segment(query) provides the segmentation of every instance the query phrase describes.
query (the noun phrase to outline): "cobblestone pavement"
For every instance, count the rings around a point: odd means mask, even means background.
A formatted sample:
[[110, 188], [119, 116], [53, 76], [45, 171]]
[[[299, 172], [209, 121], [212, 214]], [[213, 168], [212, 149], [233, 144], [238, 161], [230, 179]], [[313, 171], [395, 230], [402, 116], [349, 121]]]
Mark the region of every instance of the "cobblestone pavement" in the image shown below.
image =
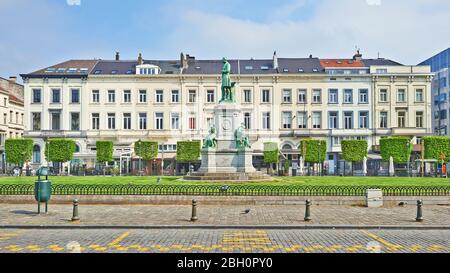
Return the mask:
[[[199, 204], [197, 214], [199, 219], [195, 225], [229, 225], [235, 226], [244, 225], [384, 225], [398, 225], [405, 226], [418, 225], [422, 226], [433, 225], [441, 225], [450, 226], [450, 206], [423, 206], [424, 221], [420, 223], [416, 222], [416, 206], [372, 208], [353, 206], [311, 206], [312, 221], [307, 223], [303, 221], [304, 217], [305, 206], [298, 205], [242, 206], [203, 206]], [[191, 206], [169, 206], [165, 205], [157, 206], [130, 206], [84, 205], [80, 204], [79, 209], [80, 222], [76, 225], [177, 225], [194, 225], [194, 223], [190, 222], [191, 212]], [[71, 221], [72, 205], [49, 205], [49, 214], [37, 215], [37, 205], [0, 204], [0, 225], [74, 225]], [[243, 213], [247, 209], [251, 209], [248, 214]]]
[[175, 229], [130, 230], [108, 229], [86, 230], [76, 229], [48, 230], [7, 229], [0, 231], [0, 253], [77, 253], [81, 252], [94, 253], [124, 253], [133, 252], [156, 253], [450, 253], [450, 230], [299, 230], [229, 230], [193, 229], [189, 230]]

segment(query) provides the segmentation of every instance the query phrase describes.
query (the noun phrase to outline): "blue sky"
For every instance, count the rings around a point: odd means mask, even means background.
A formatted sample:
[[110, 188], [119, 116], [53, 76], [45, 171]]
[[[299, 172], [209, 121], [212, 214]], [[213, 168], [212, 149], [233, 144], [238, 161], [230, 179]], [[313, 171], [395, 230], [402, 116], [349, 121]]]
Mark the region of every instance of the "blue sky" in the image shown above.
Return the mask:
[[148, 59], [177, 59], [182, 51], [200, 58], [220, 58], [224, 56], [232, 58], [270, 58], [275, 49], [280, 57], [305, 57], [310, 54], [325, 58], [343, 58], [352, 56], [357, 45], [366, 57], [376, 58], [379, 52], [381, 57], [390, 58], [406, 64], [416, 64], [428, 57], [450, 46], [450, 0], [275, 0], [271, 1], [253, 0], [192, 0], [154, 1], [140, 0], [0, 0], [0, 76], [5, 77], [29, 72], [70, 59], [113, 59], [115, 51], [120, 51], [122, 59], [135, 59], [140, 51]]

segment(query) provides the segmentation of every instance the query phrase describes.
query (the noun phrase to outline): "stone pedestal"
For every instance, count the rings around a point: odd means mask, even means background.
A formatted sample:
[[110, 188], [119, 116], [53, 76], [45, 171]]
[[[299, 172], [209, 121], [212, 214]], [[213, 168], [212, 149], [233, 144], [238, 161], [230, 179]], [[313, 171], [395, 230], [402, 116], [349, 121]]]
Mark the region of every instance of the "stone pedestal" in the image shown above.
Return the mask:
[[241, 110], [237, 108], [237, 105], [233, 103], [224, 103], [215, 107], [215, 122], [217, 143], [217, 147], [213, 148], [208, 148], [202, 149], [201, 155], [202, 159], [202, 164], [199, 171], [184, 179], [199, 180], [225, 180], [241, 181], [239, 180], [267, 179], [268, 177], [261, 173], [256, 171], [252, 164], [253, 150], [249, 148], [241, 149], [236, 149], [236, 144], [234, 136], [234, 132], [241, 125]]

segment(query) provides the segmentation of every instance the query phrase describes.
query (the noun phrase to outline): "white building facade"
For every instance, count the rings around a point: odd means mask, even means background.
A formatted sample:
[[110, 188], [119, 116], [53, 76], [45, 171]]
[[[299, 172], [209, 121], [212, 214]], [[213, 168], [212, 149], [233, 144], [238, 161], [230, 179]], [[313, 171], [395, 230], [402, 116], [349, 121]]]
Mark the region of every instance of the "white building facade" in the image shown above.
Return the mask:
[[[25, 136], [35, 140], [34, 167], [44, 163], [43, 151], [47, 138], [64, 137], [74, 139], [77, 144], [75, 157], [91, 167], [95, 165], [95, 144], [97, 140], [112, 140], [114, 144], [114, 156], [116, 160], [133, 158], [133, 143], [139, 139], [156, 141], [161, 145], [158, 160], [150, 165], [148, 173], [159, 173], [159, 169], [174, 170], [177, 140], [201, 140], [207, 135], [209, 127], [213, 122], [213, 110], [221, 95], [221, 73], [222, 64], [220, 60], [198, 60], [182, 53], [179, 61], [144, 60], [140, 54], [136, 61], [121, 61], [118, 55], [113, 61], [95, 60], [67, 61], [23, 76], [25, 87]], [[279, 58], [275, 53], [272, 59], [262, 60], [229, 60], [232, 68], [231, 78], [236, 84], [236, 102], [242, 111], [240, 119], [244, 122], [255, 150], [254, 163], [257, 168], [261, 163], [264, 142], [277, 142], [284, 156], [292, 161], [299, 158], [299, 144], [301, 139], [311, 137], [326, 140], [328, 145], [329, 169], [332, 174], [337, 169], [341, 151], [340, 144], [343, 139], [364, 139], [368, 141], [370, 150], [375, 150], [381, 137], [391, 135], [423, 136], [431, 133], [431, 100], [429, 67], [407, 67], [386, 59], [364, 60], [359, 53], [351, 59], [323, 60], [316, 58]], [[397, 95], [393, 95], [399, 84], [406, 87], [406, 103], [396, 101]], [[386, 105], [377, 100], [386, 83], [388, 87], [389, 99]], [[408, 113], [405, 123], [397, 125], [399, 108]], [[422, 112], [422, 123], [415, 125], [416, 112]], [[418, 88], [422, 93], [420, 102], [414, 100]], [[385, 129], [379, 119], [389, 119]], [[126, 172], [134, 170], [128, 165]]]

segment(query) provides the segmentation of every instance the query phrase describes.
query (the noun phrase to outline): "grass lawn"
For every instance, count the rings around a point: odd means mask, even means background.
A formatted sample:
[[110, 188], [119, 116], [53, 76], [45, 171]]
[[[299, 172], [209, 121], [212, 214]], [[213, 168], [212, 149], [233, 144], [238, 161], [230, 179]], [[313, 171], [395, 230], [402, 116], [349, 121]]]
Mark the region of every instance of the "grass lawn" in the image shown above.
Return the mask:
[[[322, 177], [314, 177], [305, 176], [301, 177], [275, 177], [273, 181], [255, 182], [217, 182], [216, 184], [221, 185], [225, 184], [230, 185], [276, 185], [283, 186], [292, 185], [315, 186], [450, 186], [450, 179], [440, 178], [419, 178], [397, 177], [332, 177], [328, 176]], [[51, 177], [51, 181], [55, 184], [115, 184], [115, 185], [132, 183], [136, 185], [145, 185], [156, 184], [157, 177], [104, 177], [100, 176], [92, 177], [90, 176], [56, 177]], [[206, 182], [184, 181], [179, 177], [168, 176], [170, 177], [162, 177], [160, 184], [165, 185], [210, 185], [215, 183]], [[38, 177], [0, 177], [0, 184], [32, 184]]]

